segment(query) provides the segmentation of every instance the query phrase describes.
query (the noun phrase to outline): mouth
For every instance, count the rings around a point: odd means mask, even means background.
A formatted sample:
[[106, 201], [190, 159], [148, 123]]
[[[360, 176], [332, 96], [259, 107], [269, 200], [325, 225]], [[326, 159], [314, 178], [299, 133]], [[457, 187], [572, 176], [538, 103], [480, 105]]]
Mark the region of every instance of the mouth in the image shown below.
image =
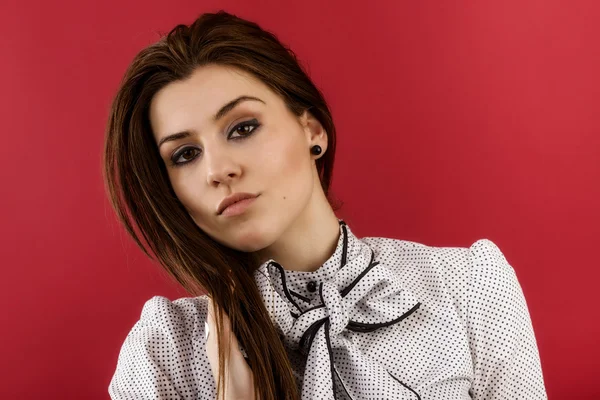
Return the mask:
[[256, 197], [250, 198], [239, 201], [227, 207], [221, 214], [222, 216], [231, 217], [239, 215], [244, 213], [248, 208], [256, 199]]
[[259, 195], [248, 193], [235, 193], [222, 200], [217, 209], [217, 214], [220, 215], [229, 216], [238, 215], [244, 212], [249, 205], [252, 204]]

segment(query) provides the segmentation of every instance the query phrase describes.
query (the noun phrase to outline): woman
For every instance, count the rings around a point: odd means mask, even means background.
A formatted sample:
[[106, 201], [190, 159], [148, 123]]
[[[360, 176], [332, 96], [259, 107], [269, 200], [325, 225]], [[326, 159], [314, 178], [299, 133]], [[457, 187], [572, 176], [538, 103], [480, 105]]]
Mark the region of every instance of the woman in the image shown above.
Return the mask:
[[483, 238], [468, 248], [438, 248], [392, 238], [357, 238], [346, 222], [336, 217], [329, 190], [334, 159], [336, 131], [326, 101], [298, 63], [294, 53], [257, 25], [224, 12], [202, 15], [191, 26], [177, 25], [168, 35], [139, 53], [129, 68], [113, 103], [107, 129], [104, 166], [106, 185], [118, 217], [147, 256], [152, 252], [169, 274], [195, 296], [170, 301], [159, 295], [149, 300], [123, 344], [109, 391], [113, 399], [276, 399], [546, 399], [536, 343], [524, 297], [513, 270], [494, 243]]

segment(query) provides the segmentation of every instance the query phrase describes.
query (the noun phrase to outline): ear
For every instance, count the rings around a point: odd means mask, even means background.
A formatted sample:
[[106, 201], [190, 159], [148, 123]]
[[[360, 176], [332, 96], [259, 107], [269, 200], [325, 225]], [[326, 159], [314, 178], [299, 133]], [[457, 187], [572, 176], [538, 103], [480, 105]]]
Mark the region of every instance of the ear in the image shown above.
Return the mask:
[[312, 146], [316, 144], [320, 145], [324, 153], [327, 148], [328, 139], [326, 131], [318, 119], [309, 111], [306, 109], [300, 118], [300, 122], [305, 132], [308, 145]]

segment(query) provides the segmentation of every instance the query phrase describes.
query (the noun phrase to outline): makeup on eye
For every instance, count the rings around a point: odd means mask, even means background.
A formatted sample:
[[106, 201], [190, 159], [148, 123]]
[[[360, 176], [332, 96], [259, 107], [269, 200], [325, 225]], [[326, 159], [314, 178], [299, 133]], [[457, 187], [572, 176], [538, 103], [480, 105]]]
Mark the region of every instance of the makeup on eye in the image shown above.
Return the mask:
[[[229, 131], [227, 138], [235, 141], [242, 140], [246, 139], [253, 135], [254, 133], [261, 125], [256, 118], [252, 118], [252, 119], [238, 123]], [[179, 167], [190, 163], [195, 160], [195, 157], [186, 161], [180, 162], [177, 161], [181, 156], [189, 150], [200, 150], [195, 147], [189, 146], [184, 146], [184, 147], [175, 152], [171, 158], [169, 164], [174, 167]], [[239, 128], [243, 128], [245, 127], [253, 127], [250, 131], [241, 135], [232, 138], [232, 133], [235, 133]]]

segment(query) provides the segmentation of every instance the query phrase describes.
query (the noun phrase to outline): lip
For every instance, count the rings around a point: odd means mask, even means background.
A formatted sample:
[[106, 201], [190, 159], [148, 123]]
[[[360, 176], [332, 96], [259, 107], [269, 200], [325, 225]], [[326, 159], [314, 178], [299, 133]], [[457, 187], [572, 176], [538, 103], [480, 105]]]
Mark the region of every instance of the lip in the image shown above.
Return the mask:
[[[243, 200], [252, 199], [256, 198], [258, 195], [250, 193], [240, 192], [231, 195], [223, 199], [219, 204], [217, 208], [217, 214], [222, 215], [225, 210], [230, 206], [234, 204]], [[246, 203], [251, 203], [250, 201]]]

